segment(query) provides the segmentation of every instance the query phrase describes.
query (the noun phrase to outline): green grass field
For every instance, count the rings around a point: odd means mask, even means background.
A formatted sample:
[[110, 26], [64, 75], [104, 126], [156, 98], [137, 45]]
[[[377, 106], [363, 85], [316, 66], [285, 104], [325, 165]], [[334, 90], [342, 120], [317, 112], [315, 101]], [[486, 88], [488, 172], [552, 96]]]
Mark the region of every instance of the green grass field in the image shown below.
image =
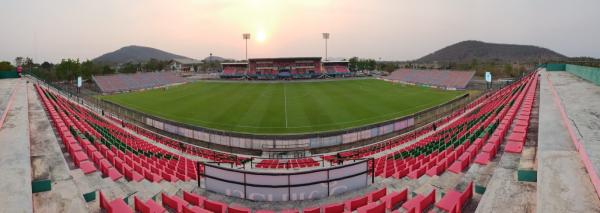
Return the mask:
[[448, 101], [465, 93], [464, 91], [446, 91], [422, 87], [395, 84], [373, 79], [349, 80], [310, 82], [252, 83], [236, 82], [197, 82], [168, 88], [104, 96], [102, 98], [117, 104], [162, 118], [208, 128], [237, 132], [267, 134], [289, 134], [338, 130], [380, 122], [404, 116]]

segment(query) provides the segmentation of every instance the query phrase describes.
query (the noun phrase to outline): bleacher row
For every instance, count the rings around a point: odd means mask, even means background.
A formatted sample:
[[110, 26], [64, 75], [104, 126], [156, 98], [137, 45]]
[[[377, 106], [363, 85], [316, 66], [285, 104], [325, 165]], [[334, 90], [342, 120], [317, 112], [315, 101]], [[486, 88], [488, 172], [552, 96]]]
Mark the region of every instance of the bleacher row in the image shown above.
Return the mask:
[[[408, 134], [400, 135], [402, 136], [392, 139], [394, 140], [389, 140], [372, 144], [358, 148], [346, 151], [343, 151], [338, 154], [342, 159], [356, 159], [365, 158], [377, 153], [379, 153], [402, 145], [414, 139], [433, 131], [432, 125], [428, 125], [412, 131]], [[441, 126], [459, 116], [466, 111], [471, 109], [485, 101], [486, 101], [485, 97], [479, 97], [479, 98], [468, 104], [464, 109], [460, 110], [460, 109], [448, 115], [433, 123], [437, 126]], [[338, 156], [332, 155], [327, 156], [323, 156], [322, 158], [331, 162], [335, 162], [338, 161]]]
[[137, 72], [139, 73], [125, 74], [117, 74], [98, 76], [92, 76], [92, 79], [103, 93], [108, 93], [124, 91], [137, 90], [157, 87], [171, 84], [182, 83], [186, 82], [185, 78], [180, 77], [175, 74], [171, 72]]
[[332, 74], [342, 74], [349, 73], [348, 67], [344, 66], [324, 66], [325, 69], [327, 73]]
[[223, 69], [222, 75], [231, 76], [241, 76], [245, 74], [246, 72], [246, 68], [244, 67], [237, 67], [225, 66]]
[[[448, 190], [439, 202], [435, 203], [436, 193], [435, 189], [426, 195], [416, 195], [409, 199], [409, 192], [407, 188], [401, 191], [393, 191], [383, 188], [369, 192], [364, 195], [355, 197], [341, 202], [330, 203], [317, 207], [311, 207], [300, 209], [289, 209], [278, 211], [281, 213], [346, 213], [350, 212], [365, 213], [384, 213], [388, 212], [399, 213], [400, 211], [421, 213], [427, 209], [431, 209], [431, 205], [435, 204], [435, 208], [441, 211], [452, 212], [461, 212], [462, 208], [473, 197], [473, 184], [471, 181], [463, 192], [455, 190]], [[177, 212], [182, 213], [273, 213], [277, 211], [269, 210], [257, 210], [253, 211], [249, 208], [239, 205], [230, 205], [218, 201], [207, 199], [206, 197], [189, 192], [183, 191], [182, 196], [161, 194], [161, 201], [162, 205], [157, 201], [150, 199], [143, 201], [134, 196], [134, 208], [136, 212], [147, 213]], [[122, 213], [133, 212], [123, 198], [117, 198], [109, 201], [100, 191], [100, 207], [109, 213], [116, 212]]]
[[316, 167], [321, 166], [321, 163], [320, 163], [316, 161], [312, 158], [306, 157], [308, 158], [289, 159], [285, 160], [275, 159], [264, 159], [255, 165], [256, 168], [271, 169], [294, 169], [299, 168]]
[[[152, 140], [160, 143], [182, 152], [187, 153], [185, 154], [196, 156], [220, 163], [232, 163], [236, 165], [240, 165], [247, 160], [249, 160], [249, 158], [244, 157], [227, 153], [218, 152], [210, 149], [203, 148], [196, 146], [179, 142], [172, 139], [155, 133], [148, 130], [132, 124], [128, 123], [124, 126], [130, 129], [137, 133], [146, 137]], [[113, 120], [120, 123], [121, 121], [115, 118], [109, 117]]]
[[536, 85], [532, 79], [502, 89], [491, 96], [489, 101], [466, 116], [459, 119], [434, 134], [398, 151], [390, 153], [375, 160], [375, 175], [385, 178], [391, 177], [398, 178], [406, 177], [416, 179], [424, 175], [432, 176], [439, 175], [447, 170], [456, 173], [461, 173], [479, 156], [481, 158], [476, 162], [487, 163], [493, 156], [489, 154], [477, 154], [481, 151], [485, 153], [494, 152], [500, 147], [501, 137], [488, 139], [493, 134], [500, 123], [505, 117], [509, 108], [504, 106], [518, 106], [519, 101], [525, 93], [523, 88], [533, 85], [532, 89]]
[[435, 70], [421, 70], [401, 69], [391, 73], [390, 75], [384, 78], [390, 80], [399, 81], [418, 84], [423, 84], [436, 86], [441, 87], [451, 88], [464, 89], [474, 76], [475, 72], [471, 71], [457, 71]]
[[143, 179], [153, 182], [159, 182], [163, 180], [174, 182], [179, 180], [186, 181], [199, 178], [195, 162], [178, 155], [169, 152], [129, 134], [120, 128], [108, 122], [92, 112], [57, 95], [36, 85], [35, 87], [51, 120], [64, 144], [70, 156], [77, 167], [81, 169], [84, 174], [88, 174], [100, 170], [103, 175], [109, 177], [114, 181], [120, 179], [124, 176], [129, 181], [139, 181]]

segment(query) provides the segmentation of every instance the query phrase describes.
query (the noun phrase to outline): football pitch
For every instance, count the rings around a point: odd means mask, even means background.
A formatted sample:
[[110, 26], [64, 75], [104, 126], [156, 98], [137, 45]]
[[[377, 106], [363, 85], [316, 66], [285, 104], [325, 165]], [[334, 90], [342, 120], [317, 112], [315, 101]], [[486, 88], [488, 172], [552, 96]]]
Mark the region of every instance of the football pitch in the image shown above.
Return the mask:
[[162, 89], [158, 89], [105, 96], [101, 98], [125, 107], [170, 120], [213, 129], [235, 132], [261, 134], [290, 134], [320, 132], [345, 129], [384, 121], [408, 115], [446, 102], [466, 93], [465, 91], [448, 91], [417, 86], [411, 86], [396, 84], [374, 79], [364, 79], [360, 80], [347, 80], [303, 82], [196, 82]]

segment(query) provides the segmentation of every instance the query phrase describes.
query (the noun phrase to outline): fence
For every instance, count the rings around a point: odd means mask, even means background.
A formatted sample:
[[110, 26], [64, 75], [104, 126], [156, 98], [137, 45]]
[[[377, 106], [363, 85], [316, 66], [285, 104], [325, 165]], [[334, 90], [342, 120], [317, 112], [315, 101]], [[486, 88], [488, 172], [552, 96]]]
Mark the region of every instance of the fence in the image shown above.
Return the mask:
[[255, 150], [278, 149], [282, 150], [289, 149], [291, 150], [300, 148], [311, 149], [349, 144], [364, 140], [375, 138], [393, 133], [408, 131], [416, 127], [421, 126], [444, 116], [448, 113], [464, 106], [472, 98], [469, 94], [465, 94], [448, 102], [411, 115], [375, 124], [343, 130], [317, 133], [286, 135], [265, 135], [242, 133], [229, 132], [206, 128], [168, 120], [134, 110], [103, 100], [94, 99], [90, 100], [106, 111], [126, 120], [129, 122], [135, 122], [151, 129], [156, 130], [162, 133], [167, 133], [171, 136], [177, 136], [227, 147]]
[[0, 70], [0, 79], [11, 78], [18, 78], [19, 76], [18, 72], [16, 71], [4, 71]]
[[576, 65], [566, 64], [566, 71], [589, 81], [597, 85], [600, 85], [600, 68], [593, 67], [589, 67]]
[[592, 82], [593, 83], [597, 85], [600, 85], [600, 68], [594, 67], [590, 67], [577, 65], [567, 64], [546, 64], [545, 67], [547, 71], [565, 71]]
[[[211, 191], [229, 196], [256, 201], [294, 201], [314, 199], [319, 199], [366, 187], [369, 183], [369, 179], [373, 183], [373, 169], [369, 170], [368, 164], [374, 164], [374, 159], [363, 159], [355, 162], [339, 166], [298, 172], [284, 173], [255, 172], [228, 168], [206, 163], [203, 163], [205, 169], [203, 175], [206, 189]], [[369, 178], [369, 172], [371, 172], [371, 178]]]
[[545, 67], [547, 71], [565, 71], [566, 67], [565, 64], [546, 64]]

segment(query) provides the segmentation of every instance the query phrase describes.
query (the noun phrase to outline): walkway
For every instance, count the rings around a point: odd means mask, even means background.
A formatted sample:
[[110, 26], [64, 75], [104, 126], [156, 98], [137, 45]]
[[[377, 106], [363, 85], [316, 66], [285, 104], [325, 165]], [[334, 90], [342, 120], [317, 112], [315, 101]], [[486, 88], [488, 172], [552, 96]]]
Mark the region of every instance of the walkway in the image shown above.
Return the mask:
[[[0, 190], [0, 205], [2, 212], [32, 212], [31, 164], [30, 159], [29, 126], [27, 95], [26, 82], [21, 79], [4, 79], [0, 81], [0, 103], [5, 106], [9, 106], [11, 108], [1, 108], [6, 114], [3, 126], [0, 129]], [[6, 98], [7, 90], [11, 90], [16, 87], [14, 98]]]
[[[600, 202], [580, 157], [569, 135], [568, 125], [573, 123], [562, 119], [560, 109], [560, 101], [570, 107], [566, 107], [569, 114], [577, 112], [568, 110], [579, 109], [575, 105], [582, 102], [586, 102], [594, 100], [591, 94], [587, 95], [588, 99], [572, 100], [576, 98], [582, 98], [583, 93], [592, 93], [590, 91], [576, 89], [570, 85], [563, 85], [557, 84], [559, 88], [560, 99], [556, 99], [551, 82], [552, 81], [562, 82], [568, 73], [551, 73], [543, 71], [540, 83], [540, 113], [538, 140], [538, 171], [537, 212], [600, 212]], [[575, 96], [569, 92], [577, 92]], [[567, 98], [566, 94], [574, 96]], [[595, 145], [600, 147], [600, 143]], [[596, 96], [596, 100], [600, 97]]]

